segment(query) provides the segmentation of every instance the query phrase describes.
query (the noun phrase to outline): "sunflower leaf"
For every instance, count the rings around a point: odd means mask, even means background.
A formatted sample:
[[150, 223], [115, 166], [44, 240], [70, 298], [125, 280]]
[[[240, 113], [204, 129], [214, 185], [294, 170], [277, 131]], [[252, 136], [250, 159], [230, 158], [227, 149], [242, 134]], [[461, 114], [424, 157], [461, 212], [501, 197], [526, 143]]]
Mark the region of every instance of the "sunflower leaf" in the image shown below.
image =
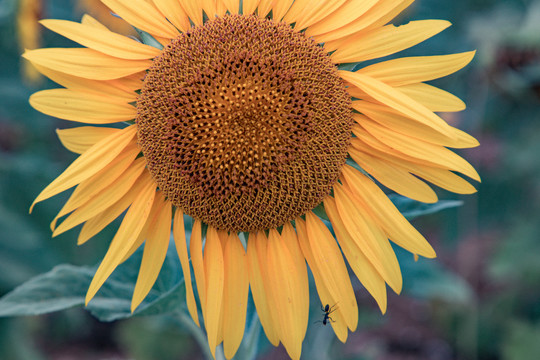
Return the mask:
[[131, 300], [131, 295], [134, 284], [129, 284], [130, 287], [129, 296], [108, 298], [102, 297], [96, 297], [95, 302], [88, 305], [88, 310], [101, 321], [109, 322], [126, 318], [133, 316], [143, 316], [169, 314], [179, 309], [181, 304], [185, 303], [185, 284], [182, 280], [166, 292], [158, 295], [153, 295], [151, 300], [146, 299], [132, 314], [130, 310]]
[[51, 271], [37, 276], [24, 283], [0, 299], [0, 316], [9, 316], [38, 315], [66, 309], [84, 304], [84, 298], [86, 291], [94, 272], [93, 268], [85, 267], [80, 267], [64, 264], [55, 267]]
[[[140, 315], [154, 315], [170, 313], [180, 310], [186, 311], [180, 308], [185, 302], [185, 286], [177, 256], [172, 248], [168, 254], [156, 283], [142, 304], [132, 314], [130, 310], [131, 299], [136, 280], [142, 253], [140, 250], [117, 269], [105, 283], [87, 308], [95, 317], [102, 321], [110, 321]], [[34, 315], [39, 315], [63, 310], [77, 306], [84, 306], [86, 292], [97, 267], [76, 266], [67, 264], [63, 264], [55, 267], [49, 272], [36, 276], [18, 287], [0, 299], [0, 317]]]
[[402, 249], [396, 249], [404, 276], [403, 293], [408, 294], [420, 299], [443, 302], [449, 304], [463, 306], [471, 303], [474, 296], [473, 291], [465, 279], [458, 274], [437, 262], [430, 259], [422, 259], [416, 262], [411, 254]]
[[185, 302], [185, 285], [178, 258], [173, 247], [170, 247], [159, 276], [151, 290], [139, 307], [132, 314], [130, 308], [133, 291], [137, 277], [142, 253], [139, 249], [125, 264], [120, 266], [107, 281], [88, 306], [88, 310], [101, 321], [113, 321], [139, 315], [156, 315], [177, 312]]
[[429, 204], [417, 201], [400, 195], [394, 194], [387, 195], [388, 196], [403, 216], [409, 220], [422, 216], [435, 213], [447, 209], [457, 207], [463, 205], [463, 201], [455, 200], [441, 200], [433, 204]]

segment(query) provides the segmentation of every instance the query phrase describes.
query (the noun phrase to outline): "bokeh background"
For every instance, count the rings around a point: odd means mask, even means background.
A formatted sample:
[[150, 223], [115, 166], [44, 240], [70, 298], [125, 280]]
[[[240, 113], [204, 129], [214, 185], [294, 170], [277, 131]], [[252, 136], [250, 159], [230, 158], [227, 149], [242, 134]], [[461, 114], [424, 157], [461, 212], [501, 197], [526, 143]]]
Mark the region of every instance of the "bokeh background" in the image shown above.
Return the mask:
[[[437, 260], [422, 259], [416, 264], [408, 254], [399, 253], [405, 283], [402, 295], [389, 294], [388, 312], [383, 317], [360, 284], [355, 283], [360, 310], [359, 328], [344, 345], [339, 342], [330, 328], [310, 323], [303, 353], [304, 359], [429, 360], [540, 360], [540, 0], [417, 0], [396, 22], [433, 18], [450, 20], [454, 25], [438, 36], [405, 52], [409, 55], [445, 54], [474, 49], [478, 51], [473, 63], [456, 74], [434, 83], [461, 97], [468, 105], [466, 112], [441, 114], [451, 124], [467, 131], [479, 139], [482, 146], [462, 153], [477, 168], [483, 179], [476, 195], [461, 197], [440, 191], [440, 198], [464, 200], [463, 206], [418, 219], [413, 222], [433, 245], [439, 255]], [[74, 159], [75, 155], [62, 148], [55, 134], [55, 129], [74, 126], [68, 122], [50, 118], [35, 111], [27, 104], [31, 92], [54, 85], [32, 72], [19, 56], [24, 48], [74, 46], [70, 42], [38, 26], [38, 18], [80, 19], [84, 12], [89, 12], [116, 30], [128, 34], [131, 30], [92, 0], [0, 0], [0, 296], [25, 281], [60, 264], [93, 265], [98, 263], [112, 237], [110, 229], [82, 247], [76, 247], [76, 230], [51, 239], [49, 223], [68, 196], [63, 194], [38, 205], [31, 216], [28, 209], [35, 196]], [[128, 359], [146, 360], [203, 359], [202, 353], [188, 332], [166, 317], [138, 317], [115, 322], [99, 322], [82, 308], [41, 316], [0, 319], [0, 360]], [[262, 338], [259, 347], [259, 359], [283, 359], [286, 355], [282, 348], [273, 348]], [[315, 293], [311, 298], [312, 323], [322, 316]]]

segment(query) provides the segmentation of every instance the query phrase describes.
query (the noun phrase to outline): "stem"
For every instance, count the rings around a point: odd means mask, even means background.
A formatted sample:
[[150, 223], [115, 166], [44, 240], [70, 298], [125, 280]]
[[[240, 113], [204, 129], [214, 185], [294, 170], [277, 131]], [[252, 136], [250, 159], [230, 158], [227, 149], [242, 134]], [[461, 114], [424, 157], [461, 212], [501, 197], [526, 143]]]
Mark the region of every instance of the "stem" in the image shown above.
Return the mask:
[[[181, 311], [174, 312], [177, 316], [177, 318], [185, 329], [187, 329], [193, 336], [199, 345], [204, 355], [207, 360], [214, 360], [214, 357], [213, 357], [209, 347], [207, 338], [205, 332], [193, 322], [191, 318]], [[216, 360], [218, 359], [217, 353], [216, 355]]]
[[[182, 327], [188, 330], [193, 336], [199, 345], [204, 355], [207, 360], [225, 360], [223, 346], [221, 345], [216, 348], [215, 357], [213, 357], [208, 344], [207, 337], [204, 331], [195, 324], [190, 317], [181, 311], [174, 312]], [[257, 352], [259, 337], [261, 329], [259, 322], [259, 319], [256, 312], [254, 312], [248, 330], [241, 346], [235, 357], [244, 360], [254, 360], [257, 356]]]

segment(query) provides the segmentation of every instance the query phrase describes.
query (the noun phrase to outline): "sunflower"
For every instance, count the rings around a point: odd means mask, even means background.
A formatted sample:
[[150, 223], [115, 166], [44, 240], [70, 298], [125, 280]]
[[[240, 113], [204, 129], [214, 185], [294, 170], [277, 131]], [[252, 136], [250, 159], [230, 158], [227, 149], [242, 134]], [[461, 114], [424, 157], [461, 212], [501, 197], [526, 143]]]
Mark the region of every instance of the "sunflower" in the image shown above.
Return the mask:
[[[449, 125], [434, 112], [462, 111], [466, 106], [458, 97], [424, 82], [454, 73], [472, 60], [473, 52], [436, 56], [396, 58], [377, 62], [372, 61], [412, 47], [446, 29], [451, 23], [440, 20], [413, 21], [398, 27], [387, 24], [414, 0], [273, 0], [167, 0], [102, 0], [115, 14], [138, 30], [141, 42], [112, 32], [88, 15], [80, 23], [58, 20], [42, 20], [44, 26], [84, 46], [80, 48], [58, 48], [30, 50], [23, 55], [45, 75], [65, 88], [38, 91], [29, 98], [33, 108], [58, 118], [92, 125], [57, 131], [63, 145], [80, 156], [36, 198], [35, 203], [77, 186], [51, 225], [53, 237], [84, 222], [78, 240], [81, 245], [125, 212], [124, 218], [90, 286], [86, 300], [90, 301], [115, 268], [144, 244], [143, 257], [132, 300], [132, 310], [138, 306], [154, 284], [167, 252], [171, 227], [186, 283], [186, 305], [196, 325], [200, 322], [192, 282], [192, 270], [211, 352], [222, 342], [226, 358], [234, 357], [243, 337], [249, 288], [265, 333], [272, 345], [283, 344], [290, 357], [298, 360], [308, 323], [309, 296], [308, 265], [314, 278], [321, 303], [336, 305], [331, 324], [341, 342], [358, 326], [358, 308], [345, 260], [384, 313], [387, 305], [386, 284], [398, 294], [402, 287], [401, 272], [391, 242], [420, 257], [435, 258], [435, 251], [394, 206], [379, 185], [421, 202], [436, 203], [437, 195], [426, 182], [463, 195], [476, 190], [460, 173], [479, 182], [479, 175], [469, 163], [447, 148], [467, 148], [479, 145], [473, 137]], [[188, 248], [186, 244], [184, 214], [193, 219]]]

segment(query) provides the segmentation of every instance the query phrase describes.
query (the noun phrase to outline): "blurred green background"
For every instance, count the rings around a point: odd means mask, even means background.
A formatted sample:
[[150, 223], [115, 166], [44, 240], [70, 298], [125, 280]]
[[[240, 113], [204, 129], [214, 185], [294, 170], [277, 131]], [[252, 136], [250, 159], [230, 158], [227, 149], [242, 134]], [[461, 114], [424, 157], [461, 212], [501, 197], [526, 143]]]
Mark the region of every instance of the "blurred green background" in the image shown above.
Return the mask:
[[[403, 53], [407, 55], [442, 54], [477, 49], [477, 56], [471, 65], [452, 76], [438, 80], [435, 84], [460, 96], [469, 106], [465, 112], [441, 115], [450, 123], [479, 138], [482, 147], [461, 152], [478, 170], [483, 180], [476, 195], [461, 197], [440, 191], [440, 199], [462, 199], [463, 206], [418, 219], [413, 222], [433, 245], [439, 255], [436, 261], [422, 259], [416, 264], [408, 254], [399, 253], [404, 279], [403, 295], [390, 294], [387, 314], [382, 317], [373, 301], [358, 283], [354, 283], [360, 308], [360, 325], [345, 344], [339, 343], [329, 327], [311, 325], [320, 315], [318, 300], [314, 293], [311, 299], [312, 314], [303, 353], [304, 359], [443, 360], [540, 360], [540, 69], [540, 1], [498, 0], [418, 0], [397, 20], [403, 22], [429, 18], [450, 20], [454, 25], [438, 36]], [[92, 6], [93, 1], [70, 1], [0, 0], [0, 295], [5, 294], [21, 283], [60, 264], [93, 265], [99, 263], [113, 231], [106, 231], [84, 246], [76, 247], [76, 230], [51, 239], [49, 223], [68, 196], [61, 195], [38, 205], [31, 216], [27, 210], [36, 195], [76, 157], [60, 145], [54, 129], [74, 126], [68, 122], [50, 118], [35, 111], [28, 105], [28, 96], [37, 90], [53, 86], [46, 81], [23, 75], [22, 47], [32, 47], [32, 39], [24, 39], [36, 18], [80, 19], [84, 10], [106, 17]], [[0, 359], [30, 360], [51, 359], [202, 359], [203, 355], [189, 333], [166, 317], [141, 317], [109, 323], [99, 322], [83, 309], [77, 308], [49, 315], [15, 318], [0, 318]], [[262, 338], [258, 352], [261, 359], [283, 359], [286, 355], [282, 348], [273, 348]], [[40, 31], [42, 47], [72, 46], [68, 41], [48, 31]], [[26, 14], [21, 32], [17, 21], [22, 5], [31, 6]]]

